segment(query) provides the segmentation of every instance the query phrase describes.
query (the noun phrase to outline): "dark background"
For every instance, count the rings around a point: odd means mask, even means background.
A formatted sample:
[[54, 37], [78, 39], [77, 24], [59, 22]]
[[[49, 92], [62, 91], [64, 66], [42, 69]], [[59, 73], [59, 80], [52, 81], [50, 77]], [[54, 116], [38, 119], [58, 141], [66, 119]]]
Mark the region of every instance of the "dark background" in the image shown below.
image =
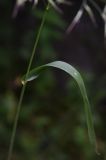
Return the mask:
[[[67, 36], [66, 31], [72, 20], [76, 14], [80, 6], [82, 1], [74, 1], [73, 6], [60, 6], [63, 11], [62, 15], [58, 13], [54, 10], [50, 9], [39, 43], [33, 63], [33, 67], [47, 63], [56, 60], [62, 60], [71, 64], [80, 71], [84, 79], [92, 109], [97, 140], [99, 146], [100, 156], [96, 155], [89, 142], [83, 106], [82, 98], [75, 82], [64, 73], [56, 70], [49, 70], [44, 73], [35, 81], [28, 84], [24, 98], [19, 120], [14, 147], [13, 160], [36, 160], [72, 160], [91, 160], [106, 159], [105, 151], [106, 149], [106, 76], [106, 55], [104, 32], [104, 23], [100, 15], [95, 8], [91, 6], [95, 16], [96, 22], [95, 26], [91, 21], [89, 15], [85, 12], [80, 20], [72, 31]], [[44, 3], [40, 2], [36, 8], [32, 8], [32, 4], [27, 2], [24, 6], [20, 8], [17, 16], [13, 18], [12, 15], [14, 9], [15, 1], [1, 0], [0, 3], [0, 75], [0, 160], [6, 160], [11, 134], [21, 88], [20, 80], [22, 75], [26, 72], [26, 69], [31, 53], [44, 9]], [[105, 5], [98, 0], [97, 3], [102, 10]]]

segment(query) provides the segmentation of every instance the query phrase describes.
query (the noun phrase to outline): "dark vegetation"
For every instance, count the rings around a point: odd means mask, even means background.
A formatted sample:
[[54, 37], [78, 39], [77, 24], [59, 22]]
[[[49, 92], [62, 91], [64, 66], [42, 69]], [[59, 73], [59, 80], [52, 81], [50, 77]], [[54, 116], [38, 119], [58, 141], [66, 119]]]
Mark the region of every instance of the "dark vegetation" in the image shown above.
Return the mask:
[[[48, 14], [46, 23], [43, 30], [37, 50], [36, 59], [36, 65], [40, 65], [50, 61], [58, 60], [63, 60], [73, 65], [80, 70], [84, 78], [94, 117], [94, 123], [101, 156], [97, 156], [90, 146], [84, 118], [82, 99], [74, 81], [64, 74], [65, 73], [52, 70], [48, 70], [35, 81], [28, 85], [26, 91], [20, 115], [15, 141], [13, 160], [69, 160], [93, 160], [106, 159], [105, 151], [106, 149], [106, 53], [104, 39], [104, 23], [101, 17], [97, 12], [95, 8], [93, 8], [97, 24], [95, 26], [91, 21], [88, 15], [84, 12], [83, 16], [72, 32], [67, 35], [66, 36], [65, 31], [69, 25], [80, 6], [81, 1], [75, 1], [74, 5], [70, 7], [63, 7], [64, 14], [60, 15], [55, 11], [51, 9]], [[43, 12], [44, 6], [41, 2], [36, 8], [32, 9], [32, 3], [26, 3], [24, 7], [20, 9], [16, 18], [12, 18], [12, 14], [15, 2], [16, 1], [1, 0], [0, 3], [0, 71], [1, 74], [0, 79], [0, 160], [6, 159], [15, 115], [21, 87], [20, 78], [25, 73], [28, 60], [30, 56], [40, 22]], [[104, 4], [98, 0], [98, 4], [103, 11]], [[35, 66], [34, 62], [32, 66]]]

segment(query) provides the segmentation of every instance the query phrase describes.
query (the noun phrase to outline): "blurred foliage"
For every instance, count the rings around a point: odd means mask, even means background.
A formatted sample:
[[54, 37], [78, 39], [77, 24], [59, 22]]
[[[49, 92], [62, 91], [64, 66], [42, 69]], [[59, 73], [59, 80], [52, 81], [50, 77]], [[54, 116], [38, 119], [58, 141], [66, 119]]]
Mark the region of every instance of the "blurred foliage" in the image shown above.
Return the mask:
[[[64, 75], [66, 84], [62, 83], [63, 87], [59, 86], [61, 82], [61, 72], [49, 70], [43, 74], [35, 81], [30, 84], [28, 84], [20, 116], [15, 142], [13, 160], [24, 160], [22, 159], [31, 160], [72, 160], [98, 160], [102, 158], [102, 153], [105, 152], [106, 144], [105, 145], [106, 139], [106, 115], [106, 75], [101, 77], [101, 81], [97, 81], [96, 76], [89, 73], [89, 74], [82, 72], [87, 87], [88, 93], [93, 109], [95, 126], [97, 135], [97, 139], [101, 153], [100, 157], [95, 154], [90, 145], [85, 124], [85, 119], [82, 107], [83, 103], [79, 92], [77, 89], [76, 84], [62, 73], [62, 78]], [[12, 131], [12, 128], [15, 115], [21, 87], [20, 80], [21, 75], [25, 73], [28, 60], [29, 59], [43, 12], [43, 7], [41, 4], [38, 8], [31, 10], [31, 4], [26, 4], [26, 7], [21, 9], [15, 19], [12, 18], [12, 14], [14, 3], [14, 1], [0, 0], [0, 7], [1, 18], [0, 29], [0, 71], [1, 75], [0, 80], [0, 160], [6, 159], [9, 144]], [[55, 45], [53, 45], [63, 38], [62, 33], [66, 25], [62, 18], [53, 10], [51, 10], [48, 15], [47, 19], [39, 44], [37, 51], [36, 58], [33, 65], [43, 64], [44, 62], [58, 59], [58, 54], [56, 54]]]

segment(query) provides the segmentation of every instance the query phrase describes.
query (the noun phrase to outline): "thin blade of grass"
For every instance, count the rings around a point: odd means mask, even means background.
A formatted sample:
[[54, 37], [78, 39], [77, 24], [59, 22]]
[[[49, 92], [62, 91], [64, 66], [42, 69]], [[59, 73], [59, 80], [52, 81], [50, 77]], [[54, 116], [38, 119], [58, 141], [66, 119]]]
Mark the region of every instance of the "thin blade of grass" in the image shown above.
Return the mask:
[[95, 16], [90, 6], [89, 5], [85, 5], [84, 8], [85, 10], [88, 14], [90, 18], [94, 25], [97, 25], [96, 21]]
[[87, 3], [87, 0], [83, 0], [79, 10], [78, 11], [76, 15], [71, 23], [66, 31], [67, 35], [68, 34], [72, 31], [75, 26], [79, 21], [82, 16], [84, 11], [84, 7]]
[[83, 97], [84, 105], [84, 107], [86, 119], [88, 129], [88, 133], [89, 137], [91, 143], [95, 149], [95, 150], [98, 154], [97, 147], [96, 138], [93, 124], [92, 115], [89, 102], [85, 86], [82, 78], [80, 74], [74, 67], [67, 63], [62, 61], [56, 61], [49, 63], [36, 68], [30, 71], [26, 80], [25, 79], [25, 74], [22, 79], [22, 83], [23, 85], [29, 81], [31, 81], [37, 78], [41, 72], [49, 68], [50, 67], [52, 67], [60, 69], [64, 71], [74, 78], [74, 79], [77, 83], [80, 89], [82, 97]]
[[93, 0], [89, 0], [89, 1], [96, 10], [97, 10], [101, 17], [102, 17], [102, 11], [98, 4]]
[[57, 6], [53, 0], [48, 0], [48, 1], [54, 9], [58, 11], [58, 12], [62, 14], [63, 13], [61, 9]]

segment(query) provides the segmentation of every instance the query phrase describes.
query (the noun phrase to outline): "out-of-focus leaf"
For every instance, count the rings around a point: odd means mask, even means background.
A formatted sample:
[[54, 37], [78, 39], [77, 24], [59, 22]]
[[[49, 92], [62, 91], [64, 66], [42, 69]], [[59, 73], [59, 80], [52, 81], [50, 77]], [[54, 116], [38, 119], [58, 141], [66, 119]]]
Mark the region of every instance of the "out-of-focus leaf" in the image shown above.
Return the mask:
[[49, 2], [54, 8], [55, 9], [59, 12], [62, 13], [61, 9], [57, 6], [53, 0], [48, 0]]
[[[59, 14], [56, 12], [51, 8], [48, 12], [50, 14], [47, 14], [46, 18], [46, 22], [50, 24], [51, 25], [55, 25], [64, 29], [65, 25], [64, 21], [61, 19], [60, 14]], [[42, 18], [43, 12], [42, 10], [38, 10], [36, 7], [36, 12], [32, 12], [33, 14], [34, 15], [38, 18]], [[56, 18], [51, 18], [51, 17], [55, 17]]]
[[52, 62], [41, 66], [34, 69], [30, 71], [29, 76], [28, 74], [27, 78], [25, 74], [22, 79], [22, 83], [23, 85], [27, 82], [37, 78], [41, 72], [45, 70], [46, 69], [48, 69], [48, 67], [52, 67], [60, 69], [64, 71], [74, 78], [74, 79], [77, 83], [80, 89], [84, 102], [84, 106], [86, 118], [88, 128], [88, 132], [91, 144], [95, 147], [96, 153], [97, 151], [97, 146], [96, 141], [94, 128], [92, 118], [92, 114], [90, 108], [89, 100], [88, 99], [87, 94], [83, 80], [80, 74], [74, 67], [69, 64], [65, 62], [59, 61], [54, 61], [56, 62]]
[[98, 12], [101, 16], [102, 18], [102, 11], [100, 7], [99, 8], [99, 4], [98, 6], [97, 3], [93, 0], [89, 0], [89, 2], [93, 5], [91, 6], [95, 6], [94, 7]]
[[72, 30], [79, 21], [83, 14], [84, 8], [84, 7], [87, 3], [87, 0], [83, 0], [81, 6], [73, 20], [69, 26], [66, 32], [67, 33], [71, 32]]
[[94, 25], [95, 23], [96, 25], [96, 20], [93, 12], [90, 6], [89, 5], [85, 5], [85, 7], [84, 7], [90, 18]]

